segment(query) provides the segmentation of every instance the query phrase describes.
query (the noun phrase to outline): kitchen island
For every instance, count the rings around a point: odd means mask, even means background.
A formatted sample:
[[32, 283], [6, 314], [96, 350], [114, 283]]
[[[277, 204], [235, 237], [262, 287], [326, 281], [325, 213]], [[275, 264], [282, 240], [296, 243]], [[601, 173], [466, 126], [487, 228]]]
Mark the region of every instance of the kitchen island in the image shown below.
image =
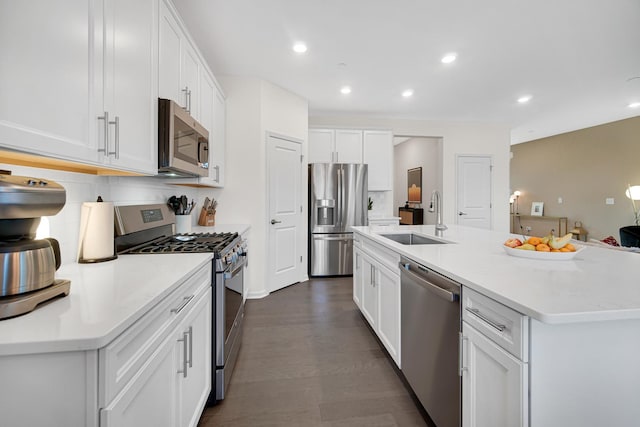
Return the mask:
[[[490, 426], [632, 426], [640, 419], [640, 368], [636, 362], [640, 344], [640, 255], [587, 246], [571, 260], [559, 261], [524, 259], [507, 255], [502, 246], [506, 239], [514, 235], [452, 225], [437, 237], [433, 226], [354, 227], [356, 246], [361, 245], [369, 250], [369, 258], [376, 262], [376, 253], [395, 254], [396, 258], [379, 256], [380, 270], [388, 273], [390, 284], [401, 268], [391, 262], [404, 256], [461, 284], [463, 307], [479, 300], [486, 311], [506, 325], [505, 332], [490, 327], [478, 334], [478, 319], [463, 309], [461, 324], [462, 425]], [[400, 331], [390, 331], [396, 323], [384, 318], [386, 301], [398, 297], [381, 280], [378, 295], [379, 329], [374, 329], [387, 349], [394, 348], [388, 344], [390, 337], [400, 336]], [[384, 234], [410, 232], [443, 240], [445, 244], [404, 245], [386, 238]], [[365, 301], [356, 301], [369, 321]], [[403, 343], [396, 343], [399, 353]]]

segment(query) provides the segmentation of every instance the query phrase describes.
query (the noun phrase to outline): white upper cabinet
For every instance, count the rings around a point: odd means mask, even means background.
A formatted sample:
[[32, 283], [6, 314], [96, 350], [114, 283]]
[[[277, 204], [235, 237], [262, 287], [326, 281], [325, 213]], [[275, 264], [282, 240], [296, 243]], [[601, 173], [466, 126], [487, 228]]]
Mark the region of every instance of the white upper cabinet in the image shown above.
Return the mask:
[[0, 146], [35, 154], [141, 173], [157, 173], [157, 150], [155, 100], [157, 96], [157, 2], [153, 0], [138, 1], [134, 4], [120, 0], [89, 1], [77, 0], [60, 3], [41, 0], [28, 2], [4, 2], [0, 8], [0, 94]]
[[160, 0], [159, 31], [159, 97], [165, 99], [170, 99], [176, 102], [184, 108], [186, 105], [186, 96], [181, 87], [181, 49], [182, 31], [177, 21], [164, 2]]
[[182, 104], [188, 113], [197, 120], [201, 121], [199, 109], [199, 92], [200, 62], [194, 48], [186, 41], [182, 44], [181, 53], [181, 89], [184, 101]]
[[309, 129], [308, 158], [308, 163], [329, 163], [333, 161], [335, 145], [335, 131], [332, 129]]
[[98, 162], [97, 141], [94, 134], [96, 115], [88, 101], [94, 86], [92, 63], [92, 53], [88, 34], [93, 30], [90, 15], [90, 3], [86, 0], [67, 1], [63, 3], [46, 0], [25, 2], [4, 1], [0, 3], [0, 113], [0, 146], [26, 152], [93, 163]]
[[160, 0], [159, 27], [159, 97], [173, 100], [181, 106], [209, 132], [209, 177], [169, 179], [168, 183], [182, 185], [212, 187], [224, 187], [225, 131], [225, 99], [215, 79], [195, 45], [193, 44], [174, 7], [168, 0]]
[[362, 163], [362, 148], [363, 138], [362, 131], [358, 130], [335, 129], [309, 129], [309, 159], [308, 163], [328, 163], [332, 162], [347, 163]]
[[220, 187], [224, 187], [225, 165], [225, 159], [226, 151], [225, 147], [226, 135], [226, 103], [223, 94], [217, 89], [214, 94], [214, 126], [212, 134], [210, 137], [210, 178], [214, 181], [214, 185]]
[[389, 130], [365, 130], [339, 129], [309, 129], [308, 163], [328, 163], [332, 162], [345, 163], [361, 163], [368, 164], [368, 191], [392, 191], [393, 187], [393, 133]]
[[363, 163], [362, 147], [363, 141], [362, 131], [356, 130], [335, 130], [335, 156], [334, 161], [341, 163]]
[[108, 164], [117, 168], [152, 174], [157, 173], [157, 28], [156, 24], [158, 19], [157, 0], [139, 0], [135, 2], [124, 0], [105, 0], [104, 17], [96, 23], [96, 29], [103, 23], [105, 37], [101, 44], [96, 34], [96, 61], [100, 60], [100, 51], [103, 62], [103, 99], [96, 93], [97, 109], [102, 102], [103, 110], [101, 117], [108, 113], [108, 124], [104, 126], [105, 119], [99, 120], [105, 132], [101, 136], [105, 144], [99, 148], [106, 147]]
[[363, 163], [368, 164], [368, 191], [391, 191], [393, 188], [393, 136], [391, 131], [381, 131], [365, 130], [363, 147], [364, 159]]

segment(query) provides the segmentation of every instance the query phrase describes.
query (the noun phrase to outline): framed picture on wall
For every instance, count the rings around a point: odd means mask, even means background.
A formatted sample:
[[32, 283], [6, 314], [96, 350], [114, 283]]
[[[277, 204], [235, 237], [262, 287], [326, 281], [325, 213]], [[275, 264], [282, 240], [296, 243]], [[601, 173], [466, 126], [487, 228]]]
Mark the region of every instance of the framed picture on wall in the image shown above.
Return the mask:
[[532, 202], [531, 212], [531, 216], [543, 216], [543, 207], [544, 203], [542, 202]]
[[416, 167], [418, 168], [409, 169], [407, 174], [408, 190], [408, 199], [407, 199], [409, 203], [422, 203], [421, 184], [422, 186], [422, 167]]

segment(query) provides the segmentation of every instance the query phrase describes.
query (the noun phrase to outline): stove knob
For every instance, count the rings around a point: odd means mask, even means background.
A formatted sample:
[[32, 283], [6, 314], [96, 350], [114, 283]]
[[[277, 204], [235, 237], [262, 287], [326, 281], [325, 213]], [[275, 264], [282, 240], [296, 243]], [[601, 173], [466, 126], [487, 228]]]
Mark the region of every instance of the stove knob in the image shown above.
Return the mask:
[[48, 185], [48, 182], [44, 181], [40, 180], [42, 181], [40, 181], [37, 183], [41, 186], [45, 186]]
[[33, 186], [36, 185], [37, 181], [30, 179], [27, 181], [27, 185], [29, 186]]

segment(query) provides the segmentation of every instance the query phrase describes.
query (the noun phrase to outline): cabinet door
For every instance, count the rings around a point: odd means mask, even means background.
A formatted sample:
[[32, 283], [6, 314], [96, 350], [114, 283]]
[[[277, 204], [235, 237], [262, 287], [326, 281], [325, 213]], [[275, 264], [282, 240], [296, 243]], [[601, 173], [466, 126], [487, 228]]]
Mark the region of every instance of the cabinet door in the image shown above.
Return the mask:
[[199, 102], [198, 98], [199, 94], [199, 74], [200, 62], [195, 50], [184, 37], [181, 47], [181, 76], [183, 96], [182, 98], [184, 107], [191, 116], [200, 122]]
[[378, 293], [375, 281], [375, 269], [373, 260], [363, 253], [362, 256], [362, 301], [361, 310], [364, 316], [373, 328], [375, 331], [378, 320]]
[[181, 59], [180, 53], [181, 47], [182, 32], [178, 23], [164, 1], [160, 0], [159, 33], [159, 97], [172, 100], [179, 103], [180, 105], [184, 105], [184, 95], [181, 91], [180, 69]]
[[396, 364], [400, 367], [400, 275], [378, 264], [376, 267], [376, 277], [375, 282], [378, 289], [379, 306], [378, 327], [378, 335]]
[[143, 426], [166, 427], [176, 427], [176, 401], [177, 384], [174, 366], [176, 367], [174, 334], [171, 334], [159, 347], [140, 371], [114, 399], [106, 408], [100, 410], [100, 427], [136, 427]]
[[334, 143], [334, 131], [329, 129], [309, 129], [308, 154], [308, 163], [329, 163], [333, 161]]
[[0, 146], [36, 154], [94, 163], [98, 162], [97, 142], [94, 133], [97, 128], [97, 116], [102, 112], [93, 110], [89, 97], [94, 88], [91, 59], [91, 47], [88, 35], [92, 29], [90, 2], [85, 0], [73, 0], [62, 2], [54, 2], [47, 0], [35, 0], [27, 2], [0, 1], [0, 123]]
[[210, 136], [209, 142], [210, 154], [209, 184], [216, 187], [224, 187], [226, 140], [226, 105], [225, 100], [221, 92], [216, 87], [214, 91], [213, 120], [213, 130]]
[[393, 188], [393, 144], [392, 133], [389, 131], [364, 131], [363, 135], [364, 137], [363, 148], [364, 156], [364, 163], [368, 164], [368, 191], [391, 191]]
[[359, 248], [354, 246], [353, 251], [353, 299], [356, 305], [362, 310], [362, 306], [361, 299], [362, 301], [363, 281], [363, 276], [362, 253]]
[[335, 148], [336, 156], [333, 161], [343, 163], [363, 163], [363, 138], [362, 131], [356, 130], [335, 130]]
[[528, 365], [522, 362], [492, 342], [467, 323], [463, 321], [463, 352], [462, 356], [465, 369], [462, 378], [462, 409], [463, 427], [528, 427]]
[[[199, 299], [178, 329], [178, 339], [185, 340], [178, 342], [178, 371], [186, 370], [186, 374], [178, 373], [178, 390], [179, 402], [178, 407], [179, 427], [193, 427], [197, 425], [211, 389], [211, 330], [212, 326], [211, 315], [212, 304], [211, 289], [210, 287], [205, 294]], [[187, 363], [183, 363], [186, 349]]]
[[116, 153], [108, 156], [109, 164], [118, 168], [152, 174], [157, 173], [157, 54], [158, 2], [154, 0], [141, 0], [134, 2], [126, 0], [105, 0], [104, 15], [105, 32], [104, 49], [104, 110], [109, 112], [109, 119], [115, 123], [109, 125], [108, 151]]

